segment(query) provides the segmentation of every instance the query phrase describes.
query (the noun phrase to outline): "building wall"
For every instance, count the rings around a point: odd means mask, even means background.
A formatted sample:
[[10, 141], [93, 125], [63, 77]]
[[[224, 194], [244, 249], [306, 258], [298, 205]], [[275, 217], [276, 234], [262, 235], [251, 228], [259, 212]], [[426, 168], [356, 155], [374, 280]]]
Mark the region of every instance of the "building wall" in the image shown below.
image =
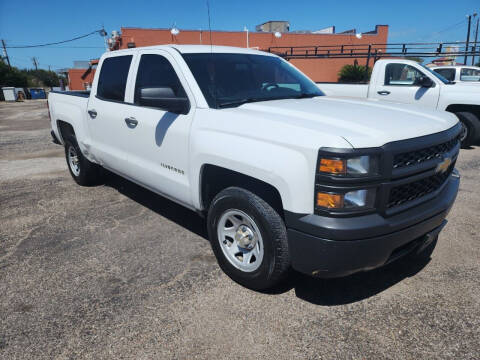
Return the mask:
[[93, 81], [93, 78], [95, 73], [96, 72], [92, 71], [83, 79], [81, 78], [83, 74], [88, 70], [86, 69], [78, 69], [74, 68], [76, 69], [69, 69], [68, 72], [69, 86], [70, 90], [85, 90], [86, 88], [85, 84], [90, 84], [90, 86]]
[[[276, 38], [273, 33], [249, 32], [248, 37], [248, 47], [257, 49], [266, 51], [271, 47], [279, 47], [327, 45], [327, 46], [345, 44], [351, 45], [368, 44], [386, 44], [388, 36], [388, 25], [376, 25], [376, 31], [363, 34], [361, 39], [357, 38], [354, 33], [346, 34], [323, 34], [301, 33], [282, 33], [282, 38]], [[121, 36], [120, 49], [127, 48], [127, 43], [134, 43], [136, 47], [164, 44], [210, 44], [210, 35], [209, 31], [191, 30], [181, 30], [177, 36], [173, 36], [168, 29], [121, 28]], [[316, 82], [337, 82], [337, 75], [342, 66], [346, 64], [353, 64], [354, 59], [296, 59], [291, 62]], [[240, 32], [211, 31], [211, 41], [213, 45], [219, 45], [243, 47], [247, 47], [247, 32]], [[366, 59], [358, 59], [358, 63], [362, 65], [366, 64]]]
[[[247, 33], [243, 31], [239, 32], [215, 31], [210, 32], [203, 30], [181, 30], [177, 36], [172, 35], [169, 29], [122, 28], [120, 41], [117, 48], [124, 49], [128, 47], [128, 43], [133, 43], [135, 47], [169, 44], [208, 44], [243, 47], [247, 47]], [[255, 32], [248, 32], [248, 47], [266, 51], [271, 47], [309, 46], [324, 45], [328, 46], [346, 44], [350, 45], [369, 44], [386, 44], [388, 36], [388, 25], [377, 25], [374, 31], [363, 34], [361, 39], [357, 38], [354, 33], [342, 34], [282, 33], [282, 38], [276, 38], [273, 33]], [[337, 75], [343, 65], [354, 63], [354, 59], [294, 59], [290, 61], [316, 82], [337, 82]], [[70, 89], [75, 90], [84, 90], [84, 83], [93, 81], [94, 71], [89, 74], [85, 80], [80, 79], [87, 69], [69, 69]], [[366, 59], [357, 59], [359, 64], [364, 66]]]

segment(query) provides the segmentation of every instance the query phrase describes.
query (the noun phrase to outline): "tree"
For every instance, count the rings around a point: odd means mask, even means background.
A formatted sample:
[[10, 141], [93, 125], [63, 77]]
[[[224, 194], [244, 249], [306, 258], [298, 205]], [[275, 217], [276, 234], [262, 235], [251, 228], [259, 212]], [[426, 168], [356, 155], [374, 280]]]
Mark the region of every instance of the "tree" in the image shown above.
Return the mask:
[[372, 69], [365, 66], [359, 65], [356, 63], [353, 65], [346, 65], [342, 67], [338, 74], [338, 82], [345, 83], [351, 82], [356, 83], [366, 82], [370, 80]]
[[6, 64], [0, 61], [0, 86], [26, 87], [28, 84], [28, 79], [26, 74], [20, 70], [15, 67], [10, 67]]

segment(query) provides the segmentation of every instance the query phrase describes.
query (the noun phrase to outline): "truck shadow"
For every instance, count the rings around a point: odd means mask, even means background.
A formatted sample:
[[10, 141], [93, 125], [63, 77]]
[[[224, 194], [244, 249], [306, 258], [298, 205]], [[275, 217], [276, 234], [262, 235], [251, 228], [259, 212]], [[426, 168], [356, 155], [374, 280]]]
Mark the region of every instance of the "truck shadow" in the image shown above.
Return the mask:
[[[382, 268], [355, 274], [347, 277], [335, 279], [319, 279], [293, 272], [287, 281], [280, 286], [265, 293], [273, 295], [284, 293], [293, 290], [298, 298], [316, 305], [331, 306], [354, 303], [376, 295], [407, 278], [415, 275], [429, 263], [430, 259], [422, 260], [416, 260], [408, 258], [403, 258]], [[190, 210], [127, 180], [117, 175], [105, 170], [105, 185], [115, 189], [120, 193], [134, 201], [203, 238], [208, 242], [208, 236], [205, 219], [195, 212]]]
[[348, 304], [360, 301], [371, 297], [384, 291], [405, 279], [413, 276], [422, 270], [430, 261], [430, 259], [414, 259], [406, 257], [398, 260], [384, 267], [369, 271], [355, 274], [343, 278], [331, 279], [318, 279], [300, 274], [293, 274], [293, 285], [296, 296], [301, 299], [316, 305], [331, 306]]
[[204, 219], [195, 212], [175, 203], [132, 182], [106, 170], [103, 170], [105, 174], [105, 185], [115, 189], [120, 193], [143, 206], [168, 219], [174, 222], [208, 241], [208, 235]]

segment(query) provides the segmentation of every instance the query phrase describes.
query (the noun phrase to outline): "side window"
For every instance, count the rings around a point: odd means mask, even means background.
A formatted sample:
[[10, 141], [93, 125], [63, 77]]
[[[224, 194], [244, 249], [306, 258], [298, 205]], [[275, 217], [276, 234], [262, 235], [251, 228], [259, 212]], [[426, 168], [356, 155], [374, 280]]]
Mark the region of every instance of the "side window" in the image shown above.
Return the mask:
[[424, 74], [415, 68], [411, 66], [406, 64], [396, 63], [387, 64], [385, 72], [385, 85], [406, 86], [414, 86], [417, 82], [418, 79], [424, 76]]
[[126, 84], [131, 61], [132, 59], [132, 55], [127, 55], [125, 56], [109, 57], [104, 60], [102, 65], [97, 88], [97, 96], [103, 99], [107, 100], [124, 101]]
[[164, 57], [160, 55], [150, 54], [145, 54], [141, 56], [138, 70], [135, 88], [134, 103], [140, 105], [141, 105], [140, 98], [141, 89], [164, 87], [171, 88], [175, 97], [186, 97], [186, 94], [175, 71], [169, 61]]
[[450, 68], [447, 68], [443, 69], [436, 69], [432, 70], [439, 74], [446, 78], [446, 79], [450, 81], [454, 81], [455, 79], [455, 69]]
[[460, 79], [462, 81], [480, 81], [480, 70], [469, 68], [463, 68], [462, 70], [461, 68]]

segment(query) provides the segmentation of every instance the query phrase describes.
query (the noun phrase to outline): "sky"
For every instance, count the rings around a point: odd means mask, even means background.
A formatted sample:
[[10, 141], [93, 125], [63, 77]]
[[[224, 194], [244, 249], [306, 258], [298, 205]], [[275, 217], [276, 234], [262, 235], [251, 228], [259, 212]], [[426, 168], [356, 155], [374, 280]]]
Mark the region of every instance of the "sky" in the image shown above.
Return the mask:
[[[245, 26], [253, 32], [256, 25], [269, 20], [289, 20], [291, 30], [313, 30], [335, 25], [337, 32], [354, 28], [361, 32], [373, 30], [376, 24], [389, 25], [389, 42], [412, 42], [465, 41], [467, 30], [467, 14], [480, 11], [480, 0], [458, 0], [454, 2], [445, 0], [429, 1], [377, 1], [371, 0], [355, 1], [345, 0], [341, 1], [301, 0], [292, 1], [276, 0], [209, 0], [212, 30], [243, 30]], [[6, 41], [7, 46], [38, 44], [65, 40], [103, 28], [109, 33], [122, 27], [170, 28], [174, 25], [180, 29], [208, 29], [207, 0], [103, 1], [75, 1], [63, 0], [37, 1], [25, 0], [19, 1], [0, 0], [0, 38]], [[98, 58], [105, 50], [103, 39], [100, 35], [95, 34], [86, 38], [65, 44], [41, 48], [19, 49], [7, 48], [12, 65], [22, 68], [33, 68], [32, 57], [37, 57], [40, 68], [53, 69], [72, 67], [74, 60], [87, 60]]]

